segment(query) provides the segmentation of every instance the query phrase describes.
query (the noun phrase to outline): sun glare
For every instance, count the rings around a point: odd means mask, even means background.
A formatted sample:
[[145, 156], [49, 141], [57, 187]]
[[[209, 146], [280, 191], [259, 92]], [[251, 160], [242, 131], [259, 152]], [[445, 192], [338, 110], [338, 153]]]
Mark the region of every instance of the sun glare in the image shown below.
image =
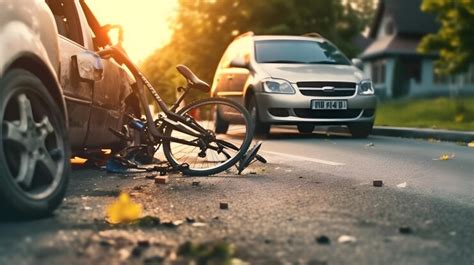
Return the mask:
[[124, 46], [131, 58], [137, 63], [143, 60], [156, 49], [166, 44], [170, 39], [172, 32], [170, 26], [171, 21], [176, 12], [178, 5], [177, 0], [136, 0], [132, 1], [128, 0], [85, 0], [100, 22], [102, 24], [121, 24], [124, 30]]

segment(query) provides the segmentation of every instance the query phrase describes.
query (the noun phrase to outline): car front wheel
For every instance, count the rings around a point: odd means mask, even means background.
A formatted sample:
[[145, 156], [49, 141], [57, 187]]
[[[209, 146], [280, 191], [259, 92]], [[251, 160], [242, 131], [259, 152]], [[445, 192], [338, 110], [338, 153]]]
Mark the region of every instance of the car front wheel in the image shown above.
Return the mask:
[[16, 69], [7, 73], [0, 81], [0, 120], [2, 124], [0, 131], [0, 199], [0, 217], [6, 218], [17, 217], [40, 217], [50, 214], [59, 206], [63, 199], [66, 191], [70, 170], [69, 160], [70, 156], [70, 149], [67, 136], [64, 118], [58, 106], [42, 82], [33, 74], [23, 70]]
[[252, 97], [249, 102], [248, 109], [251, 116], [251, 118], [254, 124], [254, 132], [255, 136], [261, 137], [265, 137], [269, 134], [271, 127], [271, 125], [267, 123], [260, 121], [258, 113], [257, 104], [255, 97]]
[[370, 123], [361, 123], [349, 124], [348, 127], [350, 132], [354, 138], [366, 138], [371, 134], [373, 127], [373, 122], [368, 122]]

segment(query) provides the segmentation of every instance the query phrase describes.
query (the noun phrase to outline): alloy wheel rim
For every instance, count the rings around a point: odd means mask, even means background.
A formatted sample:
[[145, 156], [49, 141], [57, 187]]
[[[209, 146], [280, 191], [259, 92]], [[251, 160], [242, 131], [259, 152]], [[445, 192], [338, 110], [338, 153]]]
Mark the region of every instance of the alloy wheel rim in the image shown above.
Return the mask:
[[2, 122], [2, 137], [3, 151], [6, 158], [6, 164], [13, 182], [26, 196], [32, 199], [41, 200], [51, 195], [56, 189], [63, 174], [65, 160], [64, 145], [64, 140], [58, 131], [50, 120], [51, 112], [42, 98], [36, 92], [32, 92], [27, 90], [14, 94], [8, 100]]

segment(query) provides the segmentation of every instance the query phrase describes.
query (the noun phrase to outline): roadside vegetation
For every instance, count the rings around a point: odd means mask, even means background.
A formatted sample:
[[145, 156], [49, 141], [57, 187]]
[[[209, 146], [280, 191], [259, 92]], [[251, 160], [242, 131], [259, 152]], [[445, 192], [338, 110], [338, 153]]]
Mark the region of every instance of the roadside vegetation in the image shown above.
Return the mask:
[[409, 127], [413, 127], [456, 130], [463, 131], [474, 131], [474, 97], [460, 99], [454, 100], [450, 98], [442, 97], [444, 98], [413, 100], [386, 102], [379, 105], [375, 125], [382, 126]]

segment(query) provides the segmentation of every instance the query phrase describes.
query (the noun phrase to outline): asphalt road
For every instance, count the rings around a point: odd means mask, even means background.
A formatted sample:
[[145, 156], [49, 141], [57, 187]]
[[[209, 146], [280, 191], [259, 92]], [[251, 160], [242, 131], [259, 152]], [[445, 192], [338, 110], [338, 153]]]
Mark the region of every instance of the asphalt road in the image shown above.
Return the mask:
[[[236, 260], [254, 264], [474, 264], [474, 149], [452, 143], [379, 137], [360, 140], [341, 135], [317, 134], [302, 136], [289, 129], [277, 129], [264, 143], [262, 153], [269, 161], [267, 165], [255, 164], [239, 177], [234, 171], [217, 176], [202, 178], [172, 176], [169, 185], [157, 185], [140, 175], [131, 176], [111, 175], [99, 170], [80, 168], [75, 170], [68, 196], [62, 206], [53, 217], [38, 221], [0, 223], [0, 264], [187, 264], [190, 259], [186, 251], [178, 251], [187, 240], [201, 246], [232, 247], [233, 251], [223, 251]], [[129, 192], [134, 200], [143, 204], [145, 215], [159, 217], [162, 223], [184, 220], [178, 227], [161, 224], [110, 226], [104, 220], [106, 206], [113, 202], [121, 191]], [[383, 180], [384, 187], [373, 187], [372, 180]], [[447, 153], [451, 159], [445, 161], [436, 159]], [[220, 210], [220, 203], [228, 203], [229, 210]], [[186, 222], [186, 217], [194, 219], [194, 223]], [[340, 238], [351, 242], [341, 243]]]

